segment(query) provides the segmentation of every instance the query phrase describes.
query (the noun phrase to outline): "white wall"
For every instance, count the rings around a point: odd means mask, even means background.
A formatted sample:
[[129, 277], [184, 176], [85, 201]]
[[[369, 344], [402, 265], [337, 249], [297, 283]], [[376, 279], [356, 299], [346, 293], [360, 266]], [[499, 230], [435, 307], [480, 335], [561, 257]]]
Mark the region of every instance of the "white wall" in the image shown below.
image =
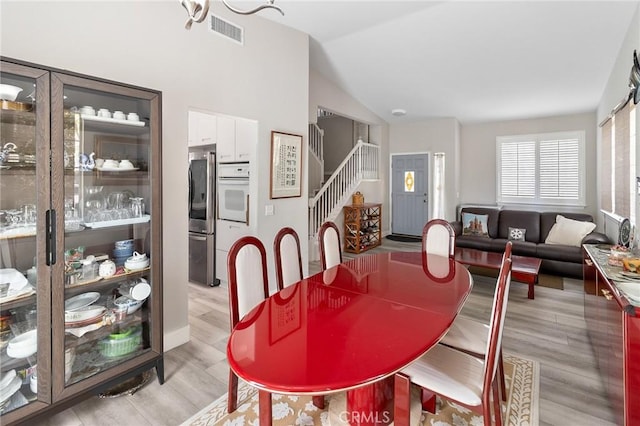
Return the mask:
[[[257, 149], [258, 199], [251, 204], [258, 209], [258, 236], [264, 243], [269, 254], [269, 265], [273, 265], [272, 242], [277, 229], [291, 225], [301, 236], [307, 233], [307, 188], [304, 184], [302, 197], [269, 201], [270, 130], [278, 130], [303, 135], [305, 162], [308, 115], [308, 36], [255, 15], [246, 17], [233, 14], [215, 1], [211, 10], [245, 29], [245, 45], [241, 46], [208, 31], [206, 23], [194, 24], [190, 32], [184, 29], [186, 13], [177, 1], [79, 2], [3, 2], [0, 23], [1, 55], [159, 90], [163, 92], [163, 176], [164, 302], [165, 350], [188, 341], [188, 301], [187, 297], [188, 265], [187, 189], [184, 183], [187, 175], [187, 110], [191, 108], [249, 118], [259, 121], [259, 141]], [[263, 215], [266, 204], [275, 204], [275, 216]], [[303, 263], [307, 258], [307, 240], [301, 237]], [[275, 272], [269, 268], [271, 288], [275, 289]], [[303, 170], [303, 183], [306, 179], [306, 166]]]
[[[629, 94], [629, 76], [633, 62], [633, 52], [635, 48], [640, 55], [640, 4], [636, 10], [610, 75], [597, 110], [597, 123], [601, 123], [618, 103]], [[638, 177], [640, 175], [640, 104], [636, 104], [636, 171]], [[640, 224], [640, 205], [638, 205], [638, 197], [636, 195], [636, 213], [635, 224]], [[599, 129], [597, 133], [598, 149], [598, 153], [600, 153], [601, 145], [601, 136]], [[605, 222], [601, 213], [598, 217], [599, 225]], [[597, 165], [599, 177], [601, 172], [599, 162]], [[600, 179], [597, 180], [599, 185]], [[612, 233], [608, 230], [608, 234]]]
[[353, 133], [353, 120], [340, 116], [336, 115], [326, 118], [322, 118], [318, 120], [318, 126], [324, 130], [324, 149], [325, 173], [333, 173], [342, 162], [354, 146]]
[[[585, 130], [586, 148], [585, 152], [586, 170], [586, 207], [582, 209], [571, 209], [591, 214], [596, 218], [597, 195], [594, 190], [596, 183], [596, 116], [594, 111], [580, 114], [533, 119], [463, 125], [461, 131], [461, 156], [460, 177], [461, 189], [460, 204], [496, 204], [496, 136], [543, 133], [578, 130]], [[535, 208], [553, 211], [559, 208], [552, 206]], [[561, 209], [567, 211], [566, 206]], [[523, 205], [523, 210], [528, 207]]]
[[[455, 220], [455, 208], [458, 198], [457, 190], [458, 186], [458, 173], [456, 167], [459, 155], [459, 136], [460, 126], [456, 118], [436, 118], [422, 121], [392, 124], [390, 128], [390, 154], [428, 152], [432, 153], [445, 152], [445, 220]], [[430, 189], [429, 203], [430, 209], [433, 204], [431, 197], [434, 189]], [[384, 166], [389, 169], [390, 161]], [[433, 171], [433, 162], [429, 167]], [[428, 216], [431, 217], [431, 209]]]
[[365, 196], [365, 201], [372, 199], [380, 194], [384, 194], [382, 199], [376, 200], [383, 203], [383, 213], [382, 226], [383, 232], [389, 229], [389, 217], [387, 213], [389, 204], [388, 193], [388, 172], [387, 167], [389, 155], [389, 128], [388, 124], [365, 107], [355, 99], [314, 70], [310, 70], [309, 87], [309, 99], [308, 116], [309, 122], [317, 122], [317, 110], [319, 106], [361, 123], [370, 124], [369, 142], [376, 145], [380, 146], [380, 182], [367, 184], [364, 190], [360, 189]]

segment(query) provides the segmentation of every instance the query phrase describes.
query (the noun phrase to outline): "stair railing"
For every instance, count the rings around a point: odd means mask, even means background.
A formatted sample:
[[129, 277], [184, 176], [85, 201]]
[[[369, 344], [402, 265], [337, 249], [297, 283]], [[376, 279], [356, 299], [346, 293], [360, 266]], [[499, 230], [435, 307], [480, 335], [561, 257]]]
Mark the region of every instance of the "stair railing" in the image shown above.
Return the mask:
[[315, 196], [309, 200], [309, 237], [316, 236], [319, 228], [324, 221], [335, 219], [339, 211], [346, 203], [354, 190], [361, 181], [379, 179], [379, 146], [359, 141], [358, 142]]

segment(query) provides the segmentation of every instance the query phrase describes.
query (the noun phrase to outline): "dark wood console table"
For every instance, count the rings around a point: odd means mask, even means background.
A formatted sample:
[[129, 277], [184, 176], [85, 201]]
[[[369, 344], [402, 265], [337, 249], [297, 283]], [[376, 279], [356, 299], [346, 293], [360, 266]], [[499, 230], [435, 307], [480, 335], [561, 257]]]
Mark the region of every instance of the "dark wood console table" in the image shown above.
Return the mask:
[[[584, 260], [583, 265], [584, 289], [584, 313], [589, 335], [603, 380], [604, 385], [608, 392], [613, 411], [617, 417], [616, 424], [631, 426], [640, 424], [640, 303], [632, 302], [621, 290], [619, 285], [622, 281], [619, 274], [623, 268], [609, 265], [607, 252], [596, 245], [583, 245]], [[636, 284], [640, 289], [640, 281]]]

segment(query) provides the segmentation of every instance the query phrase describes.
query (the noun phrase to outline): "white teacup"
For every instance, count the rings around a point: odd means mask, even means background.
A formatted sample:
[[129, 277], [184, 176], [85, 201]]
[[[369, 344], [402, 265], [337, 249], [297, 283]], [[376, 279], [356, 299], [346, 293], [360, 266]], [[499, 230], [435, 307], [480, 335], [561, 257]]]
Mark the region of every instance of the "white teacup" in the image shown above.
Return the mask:
[[88, 115], [94, 115], [96, 114], [95, 109], [91, 106], [84, 106], [80, 108], [80, 110], [81, 114]]
[[134, 168], [134, 166], [132, 162], [130, 160], [124, 159], [125, 160], [121, 160], [119, 164], [119, 168], [124, 169], [130, 169]]
[[126, 118], [126, 116], [124, 112], [122, 111], [114, 111], [113, 116], [114, 119], [123, 120], [127, 119]]
[[118, 168], [119, 166], [119, 165], [118, 161], [111, 159], [106, 159], [105, 161], [104, 159], [103, 166], [105, 168]]
[[127, 115], [127, 119], [130, 121], [139, 121], [139, 117], [138, 114], [132, 112]]
[[94, 160], [95, 164], [96, 167], [101, 168], [103, 167], [105, 160], [100, 158], [98, 158]]
[[97, 115], [100, 117], [109, 118], [111, 117], [111, 114], [109, 110], [104, 108], [101, 109], [100, 108]]

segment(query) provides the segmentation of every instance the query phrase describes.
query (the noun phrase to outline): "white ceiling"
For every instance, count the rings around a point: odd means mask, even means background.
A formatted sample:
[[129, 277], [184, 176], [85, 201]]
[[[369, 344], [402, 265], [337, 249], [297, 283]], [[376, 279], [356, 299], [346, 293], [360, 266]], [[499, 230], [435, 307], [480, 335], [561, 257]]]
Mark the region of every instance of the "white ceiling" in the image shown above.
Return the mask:
[[[591, 111], [596, 109], [637, 5], [638, 1], [496, 1], [333, 1], [275, 0], [285, 13], [284, 17], [272, 10], [260, 11], [261, 16], [310, 34], [310, 66], [332, 81], [386, 121], [411, 121], [434, 117], [454, 117], [465, 123], [540, 117]], [[390, 115], [393, 108], [406, 109], [407, 115], [401, 118]], [[263, 3], [230, 1], [240, 7]]]

